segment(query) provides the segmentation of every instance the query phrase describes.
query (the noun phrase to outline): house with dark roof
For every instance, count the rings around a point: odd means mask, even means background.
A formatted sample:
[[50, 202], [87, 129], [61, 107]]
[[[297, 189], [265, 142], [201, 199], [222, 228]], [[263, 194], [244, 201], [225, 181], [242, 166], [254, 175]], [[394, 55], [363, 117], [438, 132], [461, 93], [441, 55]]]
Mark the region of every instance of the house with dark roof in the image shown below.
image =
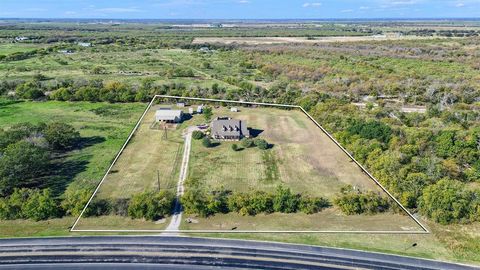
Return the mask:
[[243, 138], [249, 138], [250, 134], [245, 121], [234, 119], [227, 117], [219, 117], [212, 121], [211, 126], [211, 135], [213, 139], [220, 140], [230, 140], [237, 141]]

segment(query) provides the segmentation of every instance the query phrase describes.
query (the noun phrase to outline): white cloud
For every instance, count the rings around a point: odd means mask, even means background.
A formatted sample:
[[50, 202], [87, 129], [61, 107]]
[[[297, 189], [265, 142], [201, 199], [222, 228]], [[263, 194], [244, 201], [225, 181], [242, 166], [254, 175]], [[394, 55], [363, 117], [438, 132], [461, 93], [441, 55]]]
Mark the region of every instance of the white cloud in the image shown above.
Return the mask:
[[367, 10], [371, 8], [367, 6], [366, 6], [362, 6], [358, 9], [363, 10]]
[[248, 0], [239, 0], [238, 3], [243, 4], [247, 4], [251, 2]]
[[465, 3], [461, 2], [458, 3], [454, 5], [457, 7], [464, 7], [465, 5]]
[[67, 15], [74, 15], [78, 13], [74, 11], [73, 11], [65, 11], [64, 14]]
[[318, 2], [312, 2], [314, 3], [307, 2], [305, 3], [301, 6], [305, 8], [310, 7], [318, 7], [322, 5], [322, 3]]
[[340, 11], [342, 12], [340, 13], [350, 13], [354, 11], [353, 9], [345, 9]]

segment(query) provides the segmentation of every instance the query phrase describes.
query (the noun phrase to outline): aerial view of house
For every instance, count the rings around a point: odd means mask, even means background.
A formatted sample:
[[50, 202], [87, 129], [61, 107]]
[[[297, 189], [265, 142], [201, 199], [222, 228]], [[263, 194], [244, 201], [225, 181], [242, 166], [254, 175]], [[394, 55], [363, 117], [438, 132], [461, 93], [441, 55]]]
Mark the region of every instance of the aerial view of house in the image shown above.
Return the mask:
[[219, 140], [231, 140], [238, 141], [244, 138], [249, 138], [250, 134], [247, 126], [246, 121], [242, 121], [237, 119], [233, 119], [229, 117], [219, 117], [212, 121], [211, 126], [211, 134], [214, 139]]

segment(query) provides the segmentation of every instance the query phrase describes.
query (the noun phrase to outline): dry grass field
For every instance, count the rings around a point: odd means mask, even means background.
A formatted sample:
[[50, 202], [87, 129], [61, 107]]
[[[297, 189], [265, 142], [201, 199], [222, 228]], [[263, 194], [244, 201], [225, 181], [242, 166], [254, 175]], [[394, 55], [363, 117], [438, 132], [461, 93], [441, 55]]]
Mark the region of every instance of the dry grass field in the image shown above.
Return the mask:
[[134, 194], [139, 193], [145, 190], [158, 189], [157, 173], [159, 171], [160, 189], [175, 189], [178, 178], [179, 166], [183, 151], [183, 140], [181, 136], [182, 127], [180, 126], [173, 130], [168, 130], [166, 140], [164, 137], [164, 131], [150, 128], [154, 118], [155, 111], [158, 106], [152, 106], [129, 143], [103, 183], [97, 195], [100, 198], [129, 198]]
[[[331, 198], [340, 191], [341, 186], [349, 184], [365, 191], [369, 190], [382, 192], [380, 188], [357, 166], [309, 119], [300, 110], [285, 110], [274, 108], [241, 108], [241, 112], [235, 113], [223, 108], [214, 109], [214, 116], [228, 116], [246, 121], [248, 127], [257, 130], [261, 133], [257, 137], [265, 139], [274, 146], [266, 151], [262, 151], [257, 148], [251, 148], [236, 152], [231, 150], [231, 144], [236, 142], [222, 142], [219, 146], [211, 148], [204, 148], [199, 141], [193, 143], [189, 171], [189, 177], [201, 180], [208, 186], [215, 188], [223, 187], [237, 191], [247, 191], [251, 189], [270, 191], [280, 184], [290, 187], [295, 192]], [[266, 179], [272, 167], [278, 171], [278, 179]]]
[[192, 44], [232, 44], [255, 45], [287, 44], [292, 43], [306, 43], [310, 44], [321, 43], [346, 42], [374, 41], [393, 40], [401, 40], [424, 39], [431, 39], [431, 37], [402, 36], [389, 35], [383, 36], [350, 36], [328, 37], [317, 37], [313, 38], [299, 37], [197, 37], [193, 40]]
[[[253, 134], [268, 141], [273, 146], [267, 150], [261, 150], [255, 147], [233, 152], [231, 147], [235, 142], [222, 142], [211, 148], [204, 147], [200, 140], [193, 140], [187, 178], [196, 180], [209, 189], [223, 188], [237, 192], [245, 192], [253, 190], [263, 190], [272, 193], [278, 185], [282, 185], [291, 188], [293, 192], [314, 196], [321, 196], [332, 200], [347, 183], [363, 191], [373, 191], [387, 195], [354, 163], [300, 110], [287, 110], [270, 107], [240, 107], [240, 112], [232, 112], [226, 107], [217, 107], [213, 108], [213, 118], [219, 116], [228, 116], [245, 121]], [[96, 195], [96, 199], [110, 199], [129, 198], [134, 194], [147, 190], [154, 190], [158, 189], [157, 172], [160, 172], [160, 188], [176, 190], [184, 144], [182, 134], [187, 127], [204, 123], [204, 115], [195, 115], [167, 132], [166, 139], [163, 130], [152, 129], [155, 111], [160, 105], [155, 105], [150, 108], [133, 137], [107, 176]], [[313, 215], [297, 214], [278, 214], [251, 216], [241, 216], [234, 213], [206, 218], [190, 216], [198, 222], [182, 225], [182, 229], [199, 230], [229, 230], [233, 227], [243, 230], [281, 230], [399, 231], [420, 231], [420, 227], [409, 217], [405, 215], [389, 213], [374, 215], [345, 216], [334, 207]], [[164, 229], [165, 221], [157, 222], [134, 221], [127, 218], [109, 216], [97, 218], [82, 218], [75, 229], [143, 229], [160, 230]]]
[[243, 216], [236, 213], [220, 214], [206, 218], [201, 218], [193, 217], [192, 219], [196, 221], [195, 223], [188, 223], [184, 222], [181, 229], [188, 230], [221, 230], [230, 231], [233, 229], [237, 230], [260, 231], [342, 231], [411, 231], [419, 231], [419, 227], [409, 218], [403, 215], [397, 214], [385, 213], [374, 215], [360, 215], [346, 216], [339, 213], [334, 208], [330, 208], [318, 213], [309, 215], [302, 213], [286, 214], [282, 213], [264, 214], [253, 216]]

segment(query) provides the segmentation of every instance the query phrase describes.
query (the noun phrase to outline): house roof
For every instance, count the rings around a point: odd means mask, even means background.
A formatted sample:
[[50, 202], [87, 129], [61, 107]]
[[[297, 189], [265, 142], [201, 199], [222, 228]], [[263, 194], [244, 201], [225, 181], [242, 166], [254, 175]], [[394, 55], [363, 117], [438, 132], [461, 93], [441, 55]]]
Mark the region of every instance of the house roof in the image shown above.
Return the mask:
[[178, 118], [181, 118], [182, 114], [182, 111], [180, 110], [179, 110], [160, 109], [156, 111], [155, 116], [158, 121], [158, 119], [165, 120], [174, 120]]
[[243, 121], [235, 119], [225, 118], [227, 119], [217, 118], [216, 120], [212, 121], [211, 126], [211, 131], [213, 136], [237, 136], [239, 137], [243, 135], [244, 136], [249, 136], [249, 130], [248, 132], [246, 121]]

